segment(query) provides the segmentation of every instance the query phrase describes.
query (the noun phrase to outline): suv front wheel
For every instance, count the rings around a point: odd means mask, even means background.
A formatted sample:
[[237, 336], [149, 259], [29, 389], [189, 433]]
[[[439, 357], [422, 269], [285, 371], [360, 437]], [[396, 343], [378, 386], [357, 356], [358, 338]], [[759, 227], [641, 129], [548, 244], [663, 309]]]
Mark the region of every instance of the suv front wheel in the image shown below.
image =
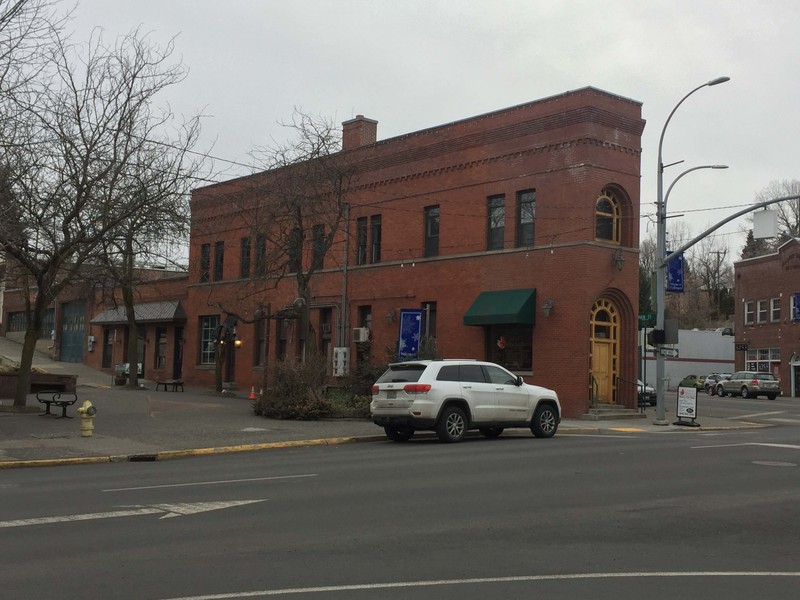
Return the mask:
[[531, 431], [536, 438], [550, 438], [555, 434], [558, 424], [558, 415], [551, 405], [540, 405], [536, 410], [530, 426]]
[[448, 406], [442, 412], [436, 426], [436, 433], [440, 441], [451, 443], [458, 442], [462, 440], [466, 432], [468, 423], [466, 416], [463, 410], [456, 406]]

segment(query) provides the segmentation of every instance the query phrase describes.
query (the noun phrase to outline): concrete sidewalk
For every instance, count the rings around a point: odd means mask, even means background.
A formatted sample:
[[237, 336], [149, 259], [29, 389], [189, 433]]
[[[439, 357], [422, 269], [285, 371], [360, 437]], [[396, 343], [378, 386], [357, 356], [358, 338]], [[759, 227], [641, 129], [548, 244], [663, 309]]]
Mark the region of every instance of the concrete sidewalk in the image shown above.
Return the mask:
[[[141, 460], [161, 460], [178, 457], [260, 450], [289, 446], [374, 441], [389, 443], [382, 429], [365, 419], [330, 419], [318, 421], [289, 421], [268, 419], [255, 415], [247, 392], [219, 395], [208, 389], [186, 387], [185, 392], [155, 391], [154, 383], [145, 381], [144, 388], [137, 390], [111, 386], [111, 376], [80, 364], [55, 362], [38, 354], [33, 364], [50, 372], [78, 374], [78, 403], [67, 409], [67, 419], [36, 413], [7, 412], [13, 400], [2, 400], [0, 408], [0, 468]], [[557, 434], [599, 434], [656, 433], [752, 427], [752, 424], [709, 417], [697, 418], [703, 427], [653, 426], [654, 411], [650, 408], [646, 418], [606, 421], [563, 420]], [[84, 400], [89, 400], [97, 409], [92, 437], [81, 437], [81, 421], [76, 410]], [[21, 345], [0, 337], [0, 356], [17, 361]], [[512, 429], [503, 435], [532, 435], [527, 429]], [[28, 397], [28, 407], [39, 407], [35, 394]], [[432, 437], [428, 432], [421, 432], [415, 438]]]

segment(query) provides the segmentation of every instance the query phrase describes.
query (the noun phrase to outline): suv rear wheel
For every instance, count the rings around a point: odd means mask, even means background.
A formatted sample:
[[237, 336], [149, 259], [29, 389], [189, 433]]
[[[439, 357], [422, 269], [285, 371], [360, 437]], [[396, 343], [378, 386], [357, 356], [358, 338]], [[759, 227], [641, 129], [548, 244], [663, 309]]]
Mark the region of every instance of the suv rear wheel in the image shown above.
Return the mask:
[[442, 412], [436, 426], [436, 434], [440, 441], [451, 443], [462, 441], [467, 429], [467, 419], [463, 410], [456, 406], [448, 406]]
[[531, 431], [536, 438], [550, 438], [555, 434], [558, 424], [558, 415], [552, 406], [548, 405], [540, 405], [536, 410], [530, 426]]
[[415, 431], [412, 427], [406, 426], [396, 427], [398, 426], [387, 426], [383, 428], [387, 437], [391, 440], [397, 442], [404, 442], [410, 440], [413, 436]]
[[751, 397], [748, 389], [747, 386], [742, 386], [741, 390], [741, 394], [742, 398], [748, 399]]

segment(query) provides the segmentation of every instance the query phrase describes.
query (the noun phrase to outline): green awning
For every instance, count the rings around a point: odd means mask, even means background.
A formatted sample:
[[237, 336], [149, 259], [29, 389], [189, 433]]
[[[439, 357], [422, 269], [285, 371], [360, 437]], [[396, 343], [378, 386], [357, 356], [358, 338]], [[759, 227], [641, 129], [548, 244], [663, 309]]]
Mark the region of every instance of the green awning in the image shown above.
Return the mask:
[[535, 316], [535, 306], [536, 288], [481, 292], [464, 315], [463, 320], [464, 325], [473, 326], [515, 324], [534, 325]]

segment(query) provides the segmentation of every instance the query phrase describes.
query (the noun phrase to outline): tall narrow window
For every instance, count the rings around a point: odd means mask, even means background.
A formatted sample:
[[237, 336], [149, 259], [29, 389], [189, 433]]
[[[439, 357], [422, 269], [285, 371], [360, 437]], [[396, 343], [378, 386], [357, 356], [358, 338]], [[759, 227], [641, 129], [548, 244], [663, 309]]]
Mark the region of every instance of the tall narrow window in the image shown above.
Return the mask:
[[199, 363], [203, 365], [215, 364], [215, 351], [219, 325], [219, 316], [216, 315], [200, 317], [200, 334]]
[[269, 320], [264, 316], [255, 320], [254, 325], [254, 337], [255, 341], [254, 354], [254, 366], [264, 366], [266, 362], [267, 338], [267, 328], [269, 325]]
[[371, 217], [371, 253], [370, 260], [372, 264], [379, 263], [381, 259], [381, 215], [375, 215]]
[[264, 234], [258, 234], [256, 238], [256, 245], [255, 252], [256, 250], [255, 267], [255, 275], [264, 277], [267, 271], [266, 258], [266, 238]]
[[325, 228], [323, 224], [318, 224], [313, 226], [312, 231], [313, 257], [313, 263], [315, 270], [323, 267], [325, 252]]
[[421, 307], [423, 312], [422, 317], [423, 315], [422, 333], [424, 337], [432, 338], [436, 336], [436, 310], [437, 306], [436, 302], [422, 302]]
[[757, 305], [757, 323], [766, 323], [768, 314], [767, 306], [768, 302], [767, 300], [758, 300]]
[[201, 246], [200, 269], [200, 282], [208, 282], [210, 278], [210, 271], [211, 249], [210, 244], [204, 244]]
[[218, 281], [223, 279], [224, 251], [224, 241], [218, 241], [215, 243], [214, 264], [214, 280]]
[[780, 298], [772, 298], [770, 301], [770, 321], [774, 323], [775, 322], [779, 322], [781, 317], [780, 304]]
[[488, 236], [487, 247], [489, 250], [502, 249], [504, 245], [505, 204], [503, 194], [496, 196], [492, 196], [488, 198]]
[[288, 266], [290, 272], [295, 273], [300, 272], [302, 265], [302, 253], [303, 237], [302, 232], [299, 227], [295, 227], [291, 232], [288, 241], [288, 246], [287, 250], [288, 254]]
[[367, 217], [359, 217], [356, 221], [356, 265], [362, 265], [367, 263], [367, 235], [368, 231], [367, 226]]
[[158, 369], [162, 369], [166, 368], [167, 340], [167, 333], [165, 328], [160, 327], [156, 327], [155, 333], [156, 343], [156, 350], [155, 355], [154, 368]]
[[440, 212], [439, 206], [433, 206], [425, 207], [424, 214], [425, 240], [424, 238], [425, 257], [433, 257], [439, 255]]
[[755, 315], [755, 302], [749, 301], [744, 303], [744, 313], [743, 311], [744, 323], [746, 325], [753, 324]]
[[243, 280], [249, 278], [250, 274], [251, 250], [250, 237], [243, 237], [241, 240], [240, 263], [240, 276]]
[[535, 190], [525, 190], [517, 193], [517, 224], [516, 247], [527, 247], [532, 246], [534, 242], [535, 222]]
[[610, 194], [610, 190], [605, 190], [603, 194], [597, 200], [595, 210], [596, 239], [619, 243], [619, 204], [616, 198]]

